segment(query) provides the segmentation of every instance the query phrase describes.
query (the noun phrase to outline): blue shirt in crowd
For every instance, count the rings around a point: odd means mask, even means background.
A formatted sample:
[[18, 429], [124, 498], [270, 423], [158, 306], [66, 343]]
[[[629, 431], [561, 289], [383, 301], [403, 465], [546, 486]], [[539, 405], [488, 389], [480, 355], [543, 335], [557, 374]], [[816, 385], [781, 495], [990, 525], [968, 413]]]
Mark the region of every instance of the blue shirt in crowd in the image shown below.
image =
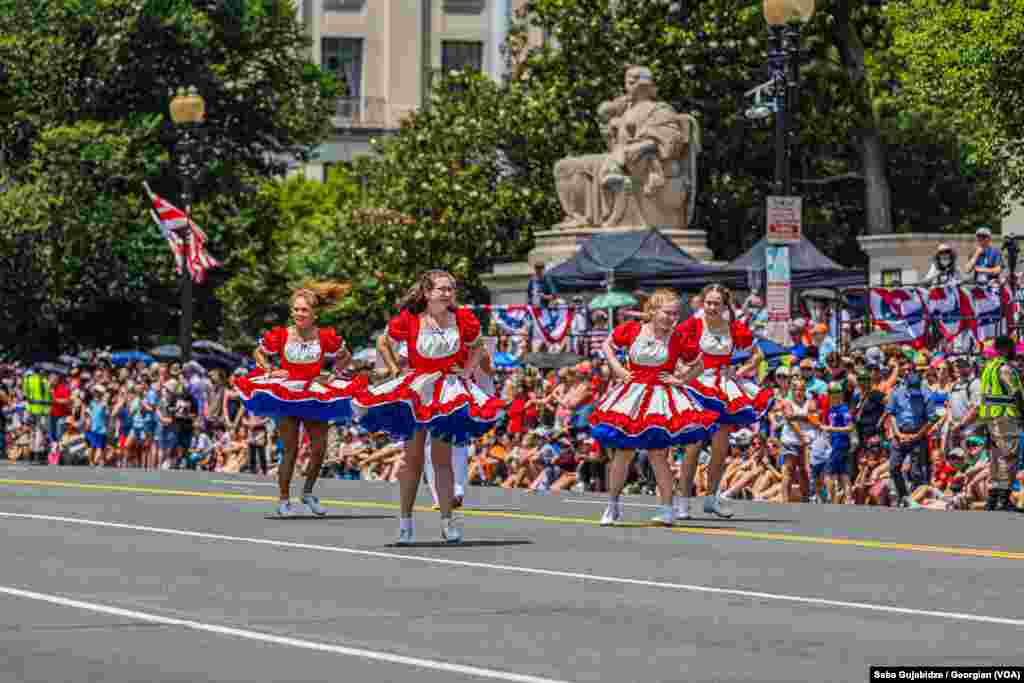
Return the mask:
[[131, 410], [133, 417], [132, 424], [132, 428], [136, 430], [150, 432], [155, 431], [157, 417], [152, 405], [139, 399], [134, 399], [132, 403]]
[[[975, 263], [975, 267], [991, 268], [1002, 265], [1001, 260], [1001, 254], [999, 250], [992, 246], [985, 248]], [[977, 284], [987, 284], [994, 276], [988, 274], [976, 273], [975, 280]]]
[[897, 429], [904, 433], [916, 432], [920, 430], [929, 422], [935, 418], [935, 406], [927, 401], [925, 394], [920, 387], [910, 388], [905, 384], [900, 384], [893, 390], [886, 408], [887, 414], [894, 416]]
[[[840, 428], [847, 427], [852, 424], [852, 418], [850, 414], [848, 405], [844, 404], [830, 407], [828, 418], [830, 426]], [[830, 432], [832, 452], [843, 451], [848, 451], [850, 448], [850, 435], [846, 432]]]
[[106, 435], [108, 430], [107, 427], [110, 415], [109, 407], [103, 402], [95, 399], [91, 404], [89, 409], [90, 419], [90, 431], [96, 434], [102, 435]]
[[818, 360], [822, 363], [826, 363], [829, 354], [838, 352], [838, 350], [836, 342], [834, 338], [830, 336], [825, 336], [818, 348]]

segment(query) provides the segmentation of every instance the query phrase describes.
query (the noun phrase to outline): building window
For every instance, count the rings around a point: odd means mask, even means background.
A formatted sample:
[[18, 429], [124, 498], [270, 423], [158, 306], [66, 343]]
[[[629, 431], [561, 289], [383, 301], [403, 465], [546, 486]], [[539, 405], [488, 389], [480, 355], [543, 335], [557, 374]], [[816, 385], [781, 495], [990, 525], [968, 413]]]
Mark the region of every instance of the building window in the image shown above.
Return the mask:
[[898, 287], [902, 286], [902, 270], [898, 269], [893, 270], [883, 270], [881, 274], [881, 285], [884, 287]]
[[444, 12], [449, 14], [478, 15], [483, 12], [486, 4], [485, 0], [444, 0]]
[[467, 69], [482, 71], [483, 67], [483, 43], [479, 41], [442, 41], [442, 68], [445, 73]]
[[356, 12], [361, 11], [365, 3], [365, 0], [323, 0], [323, 9], [326, 11], [341, 11]]
[[321, 51], [322, 69], [334, 75], [337, 80], [339, 88], [338, 96], [342, 99], [358, 99], [362, 93], [361, 83], [362, 69], [363, 41], [359, 38], [338, 38], [324, 37], [322, 41]]

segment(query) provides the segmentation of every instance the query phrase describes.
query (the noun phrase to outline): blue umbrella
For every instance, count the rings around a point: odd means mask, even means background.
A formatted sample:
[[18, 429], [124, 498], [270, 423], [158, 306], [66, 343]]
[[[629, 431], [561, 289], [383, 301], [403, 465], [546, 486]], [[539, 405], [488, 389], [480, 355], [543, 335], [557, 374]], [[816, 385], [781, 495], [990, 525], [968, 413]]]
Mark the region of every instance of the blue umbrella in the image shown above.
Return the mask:
[[116, 351], [111, 353], [110, 359], [112, 364], [116, 366], [123, 366], [135, 362], [141, 362], [147, 365], [155, 360], [153, 357], [141, 351]]
[[[791, 353], [791, 349], [784, 347], [777, 343], [765, 338], [755, 337], [755, 344], [762, 352], [766, 360], [772, 360]], [[732, 356], [732, 364], [738, 364], [749, 360], [752, 354], [750, 351], [735, 352]]]
[[505, 352], [499, 352], [494, 354], [493, 359], [493, 364], [498, 368], [514, 368], [521, 367], [521, 362], [516, 358], [510, 354]]
[[213, 341], [205, 340], [200, 340], [193, 343], [193, 349], [197, 349], [208, 352], [214, 352], [226, 355], [230, 355], [232, 352], [221, 344]]
[[162, 361], [180, 361], [182, 357], [181, 348], [177, 345], [171, 344], [155, 347], [149, 351], [150, 355]]

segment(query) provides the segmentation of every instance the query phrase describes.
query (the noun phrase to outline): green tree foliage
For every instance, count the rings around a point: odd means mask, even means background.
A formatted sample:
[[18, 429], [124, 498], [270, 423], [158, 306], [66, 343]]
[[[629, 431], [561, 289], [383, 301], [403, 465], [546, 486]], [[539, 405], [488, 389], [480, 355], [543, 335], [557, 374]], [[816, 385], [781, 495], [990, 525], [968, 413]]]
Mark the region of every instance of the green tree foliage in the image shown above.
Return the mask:
[[[348, 279], [355, 286], [350, 296], [328, 315], [357, 343], [385, 322], [398, 298], [425, 268], [447, 268], [463, 283], [462, 300], [482, 300], [480, 277], [499, 259], [524, 257], [535, 231], [548, 229], [562, 218], [551, 167], [562, 157], [602, 150], [605, 144], [596, 116], [597, 105], [622, 93], [624, 66], [637, 62], [652, 66], [662, 98], [700, 118], [704, 143], [697, 219], [718, 258], [731, 259], [759, 238], [764, 226], [764, 197], [771, 191], [774, 166], [773, 128], [747, 121], [745, 91], [768, 79], [765, 51], [767, 32], [759, 6], [743, 0], [688, 1], [677, 14], [657, 0], [613, 3], [608, 0], [532, 0], [514, 28], [505, 52], [513, 75], [500, 85], [474, 72], [446, 74], [435, 84], [429, 108], [409, 117], [395, 136], [375, 142], [376, 157], [359, 160], [343, 173], [361, 189], [358, 198], [346, 193], [331, 209], [314, 184], [296, 180], [287, 192], [305, 223], [286, 271], [293, 280], [303, 275]], [[806, 52], [794, 172], [796, 190], [805, 195], [807, 235], [835, 259], [850, 266], [861, 262], [855, 237], [868, 231], [866, 178], [872, 173], [892, 205], [875, 230], [952, 230], [992, 213], [994, 192], [984, 166], [965, 167], [957, 138], [926, 114], [908, 118], [898, 107], [890, 81], [898, 67], [891, 58], [884, 15], [837, 0], [827, 0], [804, 32]], [[318, 235], [334, 219], [336, 248], [302, 243], [302, 235]], [[547, 47], [526, 50], [524, 36], [540, 29], [553, 39]], [[872, 146], [881, 168], [865, 169], [866, 149]]]
[[902, 69], [900, 81], [906, 103], [918, 110], [932, 113], [963, 139], [972, 142], [968, 162], [985, 164], [1003, 171], [1001, 178], [1012, 193], [1019, 197], [1024, 195], [1024, 113], [1020, 105], [1024, 90], [1024, 0], [983, 1], [979, 0], [950, 0], [938, 3], [921, 0], [906, 0], [899, 3], [890, 3], [886, 10], [894, 34], [893, 49]]
[[[771, 192], [774, 163], [772, 120], [759, 125], [746, 120], [744, 91], [768, 80], [766, 47], [768, 36], [760, 5], [743, 0], [703, 0], [673, 4], [652, 0], [618, 4], [603, 0], [531, 0], [517, 30], [543, 30], [556, 45], [530, 52], [520, 70], [533, 92], [555, 89], [566, 98], [556, 105], [563, 125], [551, 133], [562, 134], [568, 153], [602, 150], [603, 141], [593, 114], [599, 103], [621, 92], [623, 65], [639, 62], [653, 67], [661, 98], [696, 115], [702, 124], [704, 144], [696, 226], [708, 231], [710, 245], [718, 258], [732, 258], [763, 234], [765, 195]], [[805, 196], [805, 230], [809, 237], [838, 261], [852, 266], [861, 258], [856, 235], [900, 229], [956, 229], [967, 215], [991, 214], [990, 192], [977, 184], [992, 182], [985, 168], [961, 169], [962, 155], [955, 136], [924, 119], [930, 138], [906, 126], [898, 108], [891, 105], [892, 74], [897, 68], [890, 54], [891, 35], [884, 16], [858, 1], [824, 0], [802, 35], [805, 51], [793, 172], [795, 190]], [[927, 206], [943, 187], [941, 210], [929, 215]], [[892, 192], [910, 186], [924, 192]]]
[[[361, 197], [358, 181], [345, 167], [334, 167], [324, 183], [308, 180], [301, 175], [265, 181], [237, 215], [229, 218], [231, 229], [251, 238], [232, 253], [230, 265], [235, 274], [216, 291], [224, 307], [224, 324], [220, 335], [225, 341], [240, 349], [248, 349], [255, 345], [261, 332], [271, 325], [280, 324], [288, 318], [288, 298], [292, 288], [309, 281], [346, 278], [340, 265], [343, 261], [342, 252], [349, 247], [337, 237], [338, 213], [353, 205]], [[321, 313], [321, 324], [337, 324], [340, 313], [333, 309]]]
[[566, 129], [554, 104], [560, 96], [557, 87], [538, 91], [526, 83], [512, 82], [503, 87], [477, 72], [445, 74], [436, 84], [430, 108], [410, 115], [396, 135], [376, 141], [377, 157], [360, 159], [349, 172], [362, 188], [360, 197], [337, 215], [338, 272], [329, 274], [346, 278], [355, 286], [337, 318], [349, 336], [363, 340], [386, 320], [398, 298], [422, 272], [433, 267], [447, 269], [459, 279], [465, 302], [485, 298], [480, 279], [498, 260], [523, 257], [532, 244], [533, 230], [546, 229], [561, 218], [551, 176], [553, 162], [566, 148], [559, 131]]
[[[253, 185], [284, 170], [286, 157], [305, 159], [328, 132], [335, 82], [305, 59], [308, 40], [297, 23], [292, 0], [246, 0], [242, 16], [225, 6], [182, 0], [78, 0], [58, 3], [41, 0], [0, 0], [0, 141], [9, 191], [0, 195], [0, 240], [33, 251], [26, 259], [40, 268], [34, 287], [50, 302], [31, 323], [37, 338], [128, 343], [133, 335], [174, 331], [177, 318], [176, 287], [170, 253], [151, 220], [141, 183], [146, 179], [158, 193], [175, 201], [181, 192], [175, 165], [179, 138], [167, 113], [171, 89], [195, 84], [207, 102], [207, 121], [200, 134], [203, 164], [194, 185], [194, 216], [207, 232], [212, 253], [226, 261], [226, 269], [211, 271], [213, 285], [233, 278], [240, 254], [253, 246], [253, 236], [246, 231]], [[212, 333], [222, 322], [222, 310], [209, 286], [196, 288], [197, 334]], [[17, 297], [3, 300], [7, 317], [17, 316], [27, 301]], [[33, 211], [24, 211], [24, 197], [31, 197]]]

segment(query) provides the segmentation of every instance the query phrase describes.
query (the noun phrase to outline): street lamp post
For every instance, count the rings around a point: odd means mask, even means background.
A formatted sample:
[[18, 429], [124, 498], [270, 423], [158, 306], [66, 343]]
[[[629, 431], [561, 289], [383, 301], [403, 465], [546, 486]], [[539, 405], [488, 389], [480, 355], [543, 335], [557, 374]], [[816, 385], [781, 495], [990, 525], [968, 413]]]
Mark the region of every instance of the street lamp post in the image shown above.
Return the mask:
[[183, 363], [191, 361], [192, 341], [192, 312], [193, 304], [191, 271], [188, 266], [191, 234], [190, 203], [192, 199], [192, 182], [199, 169], [196, 129], [205, 121], [205, 102], [195, 87], [179, 88], [169, 105], [172, 120], [181, 133], [176, 148], [182, 185], [181, 199], [186, 217], [186, 223], [180, 230], [184, 251], [184, 265], [181, 276], [182, 294], [181, 306], [182, 310], [179, 338]]
[[814, 11], [814, 0], [763, 0], [763, 12], [768, 25], [770, 38], [768, 56], [772, 87], [776, 103], [775, 114], [775, 166], [773, 192], [776, 196], [767, 198], [766, 212], [768, 225], [767, 238], [768, 244], [765, 255], [766, 291], [771, 335], [775, 341], [788, 345], [789, 333], [791, 286], [789, 250], [788, 243], [798, 239], [797, 228], [800, 224], [802, 208], [800, 197], [792, 197], [792, 140], [799, 107], [798, 96], [800, 49], [800, 27], [810, 19]]
[[793, 125], [798, 118], [799, 107], [798, 100], [801, 25], [813, 16], [815, 4], [813, 0], [763, 0], [763, 12], [769, 27], [770, 41], [768, 56], [774, 91], [777, 103], [775, 137], [775, 184], [778, 192], [787, 197], [792, 193], [791, 172], [791, 140], [795, 132]]

